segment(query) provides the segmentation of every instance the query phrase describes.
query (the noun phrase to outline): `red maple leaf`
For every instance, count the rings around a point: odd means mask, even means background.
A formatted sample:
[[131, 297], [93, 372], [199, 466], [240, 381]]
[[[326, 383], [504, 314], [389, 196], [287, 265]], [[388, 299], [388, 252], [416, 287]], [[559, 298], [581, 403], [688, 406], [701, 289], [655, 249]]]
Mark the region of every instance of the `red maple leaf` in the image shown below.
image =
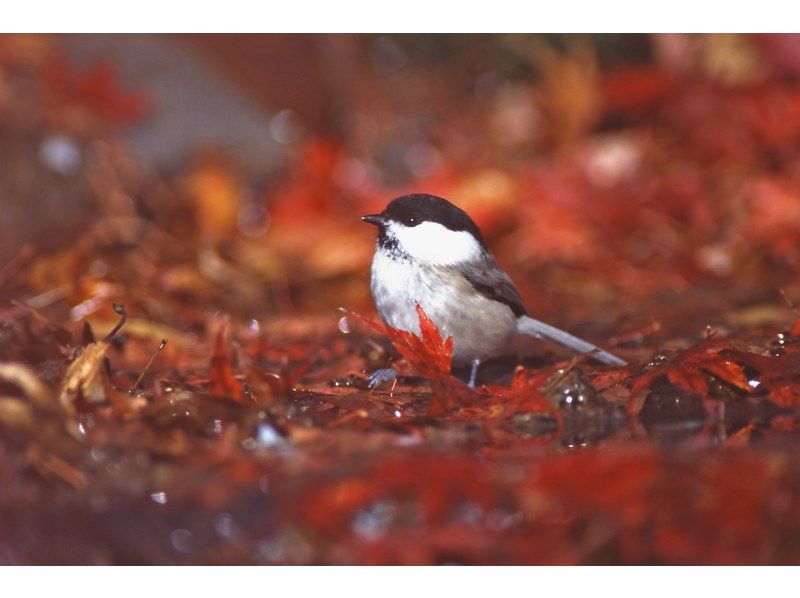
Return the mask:
[[367, 325], [371, 328], [388, 336], [397, 351], [420, 375], [431, 378], [433, 399], [427, 414], [437, 418], [450, 413], [465, 405], [473, 405], [478, 401], [479, 395], [460, 380], [450, 375], [453, 349], [453, 337], [443, 338], [437, 326], [428, 316], [419, 304], [415, 303], [420, 329], [420, 335], [379, 323], [358, 314], [350, 312], [353, 317]]
[[449, 337], [443, 340], [437, 326], [427, 315], [419, 304], [415, 302], [415, 307], [418, 317], [421, 335], [417, 337], [415, 333], [382, 324], [353, 312], [349, 312], [354, 318], [379, 332], [388, 336], [398, 353], [412, 365], [420, 375], [433, 378], [440, 378], [449, 374], [451, 370], [451, 362], [453, 350], [453, 338]]
[[725, 354], [735, 361], [749, 366], [757, 371], [758, 391], [766, 389], [768, 399], [780, 407], [788, 407], [800, 405], [800, 352], [792, 351], [780, 356], [770, 356], [738, 351], [726, 351]]
[[649, 368], [636, 378], [631, 387], [631, 392], [628, 404], [628, 414], [634, 418], [642, 406], [652, 382], [664, 375], [671, 383], [688, 392], [698, 394], [705, 399], [709, 393], [708, 375], [712, 375], [748, 393], [753, 391], [741, 366], [729, 356], [721, 352], [730, 346], [723, 341], [707, 340], [690, 347], [666, 362]]
[[490, 415], [498, 415], [505, 418], [518, 413], [550, 413], [558, 419], [562, 416], [559, 411], [551, 407], [544, 395], [542, 389], [548, 378], [553, 375], [555, 368], [536, 372], [529, 376], [527, 370], [522, 366], [517, 366], [509, 387], [495, 386], [481, 387], [481, 394], [485, 396], [480, 407]]

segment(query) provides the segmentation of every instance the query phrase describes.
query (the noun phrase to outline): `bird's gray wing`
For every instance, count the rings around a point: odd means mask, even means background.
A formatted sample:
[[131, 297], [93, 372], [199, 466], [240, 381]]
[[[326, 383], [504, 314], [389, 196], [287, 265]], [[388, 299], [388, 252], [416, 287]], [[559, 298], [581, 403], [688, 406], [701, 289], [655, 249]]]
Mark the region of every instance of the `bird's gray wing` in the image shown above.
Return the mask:
[[517, 318], [527, 313], [519, 293], [508, 275], [495, 264], [493, 260], [486, 260], [485, 262], [470, 265], [461, 269], [461, 273], [477, 292], [485, 297], [509, 306]]
[[511, 308], [518, 320], [518, 332], [540, 338], [545, 338], [567, 347], [577, 352], [588, 354], [602, 362], [614, 366], [621, 367], [627, 365], [625, 361], [614, 355], [588, 342], [574, 336], [562, 330], [535, 319], [528, 317], [522, 300], [510, 277], [495, 264], [493, 260], [488, 260], [484, 263], [462, 267], [461, 273], [477, 292], [486, 297], [504, 304]]

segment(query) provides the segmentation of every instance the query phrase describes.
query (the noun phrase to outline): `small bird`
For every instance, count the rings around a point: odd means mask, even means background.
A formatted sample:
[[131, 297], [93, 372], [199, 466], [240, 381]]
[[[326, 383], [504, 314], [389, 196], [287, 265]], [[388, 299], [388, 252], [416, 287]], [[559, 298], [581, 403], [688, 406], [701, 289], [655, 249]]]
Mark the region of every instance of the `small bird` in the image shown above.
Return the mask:
[[[479, 364], [484, 360], [505, 354], [513, 338], [519, 334], [548, 339], [613, 366], [626, 366], [626, 362], [614, 355], [566, 332], [528, 316], [520, 296], [511, 279], [496, 263], [475, 223], [466, 212], [441, 197], [424, 194], [413, 194], [396, 198], [379, 214], [363, 216], [362, 220], [377, 226], [379, 230], [371, 271], [371, 289], [378, 312], [386, 325], [420, 334], [419, 323], [415, 308], [417, 302], [437, 326], [444, 337], [452, 336], [454, 340], [453, 363], [457, 366], [472, 366], [469, 383], [474, 388]], [[386, 373], [380, 370], [371, 379], [371, 386], [387, 378]]]

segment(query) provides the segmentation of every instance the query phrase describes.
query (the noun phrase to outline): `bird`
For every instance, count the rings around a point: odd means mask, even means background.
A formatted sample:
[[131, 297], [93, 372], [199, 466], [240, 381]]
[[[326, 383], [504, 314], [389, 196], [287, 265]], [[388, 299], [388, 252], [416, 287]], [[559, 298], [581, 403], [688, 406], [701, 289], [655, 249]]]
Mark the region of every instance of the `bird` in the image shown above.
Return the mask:
[[[362, 216], [362, 220], [378, 227], [376, 247], [371, 267], [371, 290], [378, 313], [386, 325], [421, 335], [415, 304], [419, 305], [436, 325], [444, 337], [453, 336], [453, 366], [471, 366], [469, 386], [474, 389], [480, 362], [506, 354], [510, 343], [519, 334], [550, 340], [608, 365], [622, 367], [628, 364], [615, 355], [569, 333], [529, 316], [518, 291], [508, 274], [498, 266], [477, 225], [465, 211], [442, 197], [419, 193], [394, 198], [381, 213]], [[395, 371], [388, 369], [375, 372], [369, 381], [372, 387], [393, 376]]]

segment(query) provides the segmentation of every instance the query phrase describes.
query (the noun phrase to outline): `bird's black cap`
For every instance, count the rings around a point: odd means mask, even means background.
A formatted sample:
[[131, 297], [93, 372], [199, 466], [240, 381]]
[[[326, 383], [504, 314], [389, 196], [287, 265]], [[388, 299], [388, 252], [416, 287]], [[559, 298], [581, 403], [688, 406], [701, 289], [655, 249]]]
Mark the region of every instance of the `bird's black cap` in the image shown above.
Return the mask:
[[380, 215], [363, 216], [362, 220], [380, 226], [389, 221], [394, 221], [412, 227], [427, 221], [436, 222], [453, 231], [466, 231], [472, 234], [484, 248], [486, 247], [483, 237], [478, 227], [466, 212], [445, 199], [437, 196], [425, 194], [412, 194], [399, 197], [391, 201]]

